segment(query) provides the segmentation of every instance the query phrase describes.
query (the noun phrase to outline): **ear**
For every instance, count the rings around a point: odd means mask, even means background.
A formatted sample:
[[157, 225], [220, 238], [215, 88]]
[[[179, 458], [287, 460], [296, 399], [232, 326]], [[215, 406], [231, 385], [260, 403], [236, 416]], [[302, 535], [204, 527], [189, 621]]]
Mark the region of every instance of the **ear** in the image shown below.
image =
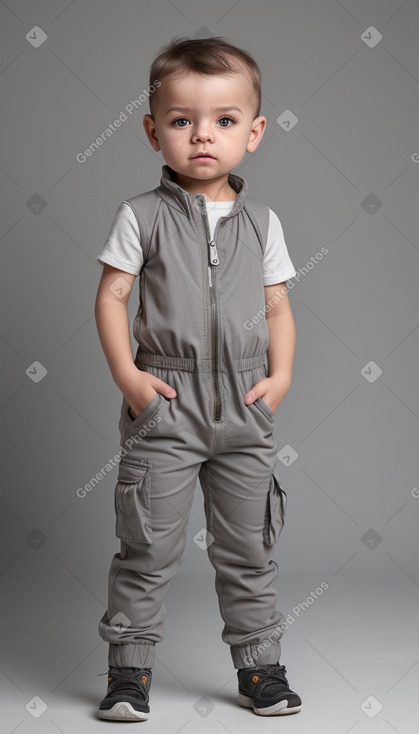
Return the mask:
[[145, 114], [143, 120], [143, 126], [144, 128], [150, 143], [155, 151], [160, 151], [160, 146], [158, 140], [155, 120], [153, 116], [149, 114]]
[[256, 150], [262, 138], [265, 131], [267, 119], [263, 116], [258, 116], [253, 120], [248, 142], [246, 150], [251, 153]]

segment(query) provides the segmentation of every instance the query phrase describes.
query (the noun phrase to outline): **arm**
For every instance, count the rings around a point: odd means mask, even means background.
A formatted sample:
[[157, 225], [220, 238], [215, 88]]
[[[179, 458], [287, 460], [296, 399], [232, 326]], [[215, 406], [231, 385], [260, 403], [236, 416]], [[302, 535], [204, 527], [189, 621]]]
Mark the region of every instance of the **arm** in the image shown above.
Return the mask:
[[[106, 264], [103, 268], [101, 279], [99, 283], [95, 304], [95, 318], [100, 341], [113, 378], [122, 391], [125, 382], [135, 367], [131, 347], [127, 309], [127, 305], [134, 281], [135, 276]], [[120, 290], [116, 286], [123, 286]]]
[[292, 372], [296, 341], [296, 335], [295, 324], [288, 296], [285, 282], [265, 287], [265, 304], [270, 307], [266, 314], [270, 338], [268, 350], [269, 377], [281, 379], [291, 385], [292, 377]]
[[114, 381], [120, 389], [131, 407], [135, 415], [139, 414], [145, 406], [154, 396], [156, 391], [161, 392], [168, 397], [172, 397], [177, 394], [168, 384], [147, 372], [139, 370], [134, 363], [130, 339], [127, 306], [134, 281], [136, 276], [105, 264], [103, 270], [96, 297], [95, 306], [95, 318], [100, 341]]
[[246, 404], [252, 403], [257, 397], [262, 397], [268, 404], [274, 412], [290, 388], [292, 379], [292, 372], [296, 340], [295, 324], [286, 288], [286, 281], [275, 285], [265, 286], [265, 303], [267, 307], [266, 316], [269, 331], [268, 364], [269, 373], [267, 377], [255, 384], [246, 396]]

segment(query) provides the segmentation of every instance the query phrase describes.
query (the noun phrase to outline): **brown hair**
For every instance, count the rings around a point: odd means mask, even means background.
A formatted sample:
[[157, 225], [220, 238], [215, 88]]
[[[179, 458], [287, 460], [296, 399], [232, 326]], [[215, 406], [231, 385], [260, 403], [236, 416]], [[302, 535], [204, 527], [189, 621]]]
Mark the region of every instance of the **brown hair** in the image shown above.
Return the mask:
[[[221, 36], [196, 39], [187, 37], [172, 37], [169, 43], [162, 47], [159, 54], [153, 62], [150, 68], [150, 88], [153, 89], [156, 82], [173, 73], [183, 73], [193, 72], [209, 76], [233, 73], [247, 74], [252, 87], [252, 102], [254, 110], [254, 117], [259, 116], [261, 104], [261, 72], [256, 62], [250, 53], [231, 44]], [[151, 117], [155, 108], [155, 95], [159, 93], [155, 91], [149, 97]]]

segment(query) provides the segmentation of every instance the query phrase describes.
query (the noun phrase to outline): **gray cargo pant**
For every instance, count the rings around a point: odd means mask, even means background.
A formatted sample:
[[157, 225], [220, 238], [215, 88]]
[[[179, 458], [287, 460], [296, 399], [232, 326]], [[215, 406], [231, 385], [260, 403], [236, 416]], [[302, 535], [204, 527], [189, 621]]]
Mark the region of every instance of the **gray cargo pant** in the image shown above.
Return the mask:
[[155, 643], [163, 641], [166, 610], [164, 600], [169, 581], [174, 577], [180, 565], [187, 538], [187, 526], [198, 477], [203, 491], [207, 529], [208, 557], [216, 572], [215, 583], [220, 612], [224, 622], [222, 640], [229, 645], [234, 667], [241, 668], [278, 662], [284, 615], [276, 609], [277, 594], [272, 584], [279, 569], [271, 557], [283, 525], [287, 496], [280, 486], [273, 413], [261, 398], [247, 406], [244, 401], [247, 391], [267, 374], [267, 358], [259, 356], [235, 361], [233, 370], [220, 372], [222, 408], [221, 420], [214, 421], [211, 361], [156, 356], [156, 365], [136, 365], [171, 385], [177, 392], [176, 398], [168, 398], [157, 392], [136, 419], [132, 419], [127, 401], [123, 398], [119, 427], [121, 434], [121, 456], [115, 493], [116, 535], [121, 541], [121, 550], [113, 556], [109, 573], [108, 607], [99, 623], [99, 634], [109, 645], [108, 664], [114, 666], [152, 667], [155, 659]]

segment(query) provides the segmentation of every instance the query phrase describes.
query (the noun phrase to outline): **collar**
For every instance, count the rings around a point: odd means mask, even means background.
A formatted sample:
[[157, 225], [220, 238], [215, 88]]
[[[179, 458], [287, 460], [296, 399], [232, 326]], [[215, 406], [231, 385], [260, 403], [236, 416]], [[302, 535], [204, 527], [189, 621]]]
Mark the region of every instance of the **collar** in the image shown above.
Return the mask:
[[[155, 190], [158, 195], [162, 199], [168, 204], [181, 211], [189, 214], [190, 208], [196, 203], [196, 194], [190, 193], [185, 190], [178, 184], [174, 181], [175, 173], [166, 163], [162, 167], [162, 172], [160, 184]], [[228, 173], [228, 183], [237, 194], [233, 207], [227, 217], [231, 217], [242, 209], [248, 192], [248, 185], [245, 179], [237, 174]]]

